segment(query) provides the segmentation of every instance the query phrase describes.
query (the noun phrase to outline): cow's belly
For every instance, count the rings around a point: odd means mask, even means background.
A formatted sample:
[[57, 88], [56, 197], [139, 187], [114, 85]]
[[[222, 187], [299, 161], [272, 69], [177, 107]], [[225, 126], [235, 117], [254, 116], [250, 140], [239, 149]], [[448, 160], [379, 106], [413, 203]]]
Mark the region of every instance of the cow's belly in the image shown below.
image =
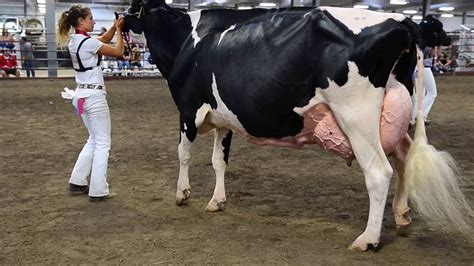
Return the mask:
[[[258, 145], [271, 145], [283, 147], [301, 148], [306, 144], [317, 144], [326, 150], [334, 153], [345, 159], [348, 163], [355, 159], [350, 143], [348, 139], [339, 126], [333, 114], [328, 105], [321, 103], [315, 106], [304, 113], [304, 128], [301, 133], [295, 136], [278, 139], [269, 139], [257, 138], [252, 136], [238, 128], [233, 129], [249, 142]], [[412, 106], [411, 99], [406, 88], [400, 83], [395, 82], [387, 84], [382, 111], [380, 132], [382, 147], [386, 154], [391, 153], [395, 148], [397, 144], [406, 133], [410, 119]]]

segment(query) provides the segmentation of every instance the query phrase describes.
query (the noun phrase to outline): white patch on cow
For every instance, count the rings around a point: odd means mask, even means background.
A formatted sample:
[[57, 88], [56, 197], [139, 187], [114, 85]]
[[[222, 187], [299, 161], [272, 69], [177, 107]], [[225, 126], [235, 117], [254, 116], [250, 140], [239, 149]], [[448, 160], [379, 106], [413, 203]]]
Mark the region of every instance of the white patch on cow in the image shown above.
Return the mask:
[[212, 110], [212, 109], [210, 105], [211, 104], [205, 103], [197, 110], [196, 115], [195, 123], [197, 129], [198, 128], [199, 128], [203, 123], [206, 116], [208, 112]]
[[217, 108], [213, 112], [211, 118], [213, 121], [213, 123], [219, 127], [226, 127], [231, 129], [235, 131], [240, 131], [241, 133], [245, 133], [245, 130], [243, 126], [240, 122], [235, 114], [233, 114], [222, 100], [219, 94], [217, 86], [216, 79], [213, 72], [212, 92], [215, 99], [217, 103]]
[[[342, 86], [337, 85], [334, 81], [328, 78], [329, 85], [328, 88], [323, 89], [318, 87], [315, 92], [315, 96], [311, 99], [307, 105], [302, 107], [296, 107], [292, 110], [302, 116], [310, 109], [320, 103], [327, 103], [335, 114], [338, 111], [333, 108], [341, 109], [341, 111], [346, 108], [351, 108], [348, 106], [355, 106], [359, 105], [361, 100], [368, 103], [370, 98], [373, 96], [378, 97], [384, 93], [384, 88], [375, 88], [368, 78], [360, 75], [357, 66], [354, 62], [349, 61], [348, 64], [349, 71], [348, 76], [348, 81]], [[363, 99], [367, 98], [367, 100]]]
[[196, 47], [197, 43], [201, 40], [196, 30], [197, 25], [200, 19], [201, 14], [201, 10], [197, 10], [199, 11], [193, 11], [188, 13], [189, 16], [191, 21], [192, 27], [193, 28], [191, 33], [194, 40], [194, 47]]
[[235, 29], [236, 25], [235, 23], [234, 25], [233, 25], [221, 33], [221, 34], [218, 44], [219, 45], [223, 38], [226, 33], [231, 30]]
[[346, 8], [330, 7], [319, 7], [320, 10], [329, 12], [331, 15], [340, 21], [351, 30], [354, 34], [358, 34], [365, 28], [373, 26], [381, 23], [389, 19], [393, 19], [397, 21], [402, 21], [406, 18], [404, 15], [395, 13], [384, 13], [367, 10], [359, 9]]

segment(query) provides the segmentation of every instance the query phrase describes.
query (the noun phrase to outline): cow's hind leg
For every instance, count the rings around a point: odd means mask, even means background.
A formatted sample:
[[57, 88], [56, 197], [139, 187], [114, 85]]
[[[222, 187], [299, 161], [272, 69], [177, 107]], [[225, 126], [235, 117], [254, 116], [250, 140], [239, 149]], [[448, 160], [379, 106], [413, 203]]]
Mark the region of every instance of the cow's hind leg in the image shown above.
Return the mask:
[[393, 171], [383, 151], [378, 135], [363, 134], [364, 130], [356, 130], [347, 134], [349, 138], [356, 157], [364, 173], [366, 186], [368, 191], [370, 204], [367, 226], [364, 232], [348, 247], [352, 250], [365, 251], [372, 247], [374, 248], [378, 246], [380, 237], [384, 210], [390, 182]]
[[406, 158], [409, 149], [412, 142], [410, 138], [407, 133], [404, 138], [400, 142], [397, 146], [393, 153], [395, 161], [395, 166], [397, 173], [398, 177], [397, 181], [395, 194], [392, 206], [395, 217], [397, 234], [402, 236], [406, 234], [406, 230], [407, 230], [412, 220], [409, 214], [410, 210], [408, 206], [408, 194], [406, 188], [405, 172]]
[[369, 196], [370, 205], [367, 226], [364, 232], [350, 245], [349, 249], [364, 251], [371, 247], [378, 247], [381, 230], [383, 215], [390, 181], [393, 171], [387, 158], [383, 150], [380, 137], [380, 119], [384, 94], [384, 90], [379, 88], [374, 88], [367, 78], [360, 76], [357, 71], [357, 67], [353, 63], [349, 62], [349, 81], [343, 86], [338, 88], [337, 84], [330, 84], [335, 87], [321, 91], [322, 96], [329, 105], [335, 116], [339, 125], [350, 141], [353, 151], [358, 162], [364, 173], [365, 181]]
[[191, 152], [192, 142], [195, 138], [197, 134], [195, 130], [187, 128], [182, 122], [181, 124], [180, 137], [180, 141], [178, 147], [178, 152], [180, 165], [179, 176], [177, 184], [176, 203], [178, 206], [186, 204], [189, 198], [191, 193], [190, 188], [188, 172], [189, 168], [189, 162], [191, 157], [190, 152]]
[[219, 211], [224, 209], [226, 199], [224, 179], [226, 166], [228, 162], [228, 158], [230, 150], [232, 135], [232, 131], [228, 129], [224, 128], [215, 128], [214, 146], [212, 160], [213, 167], [215, 171], [216, 177], [216, 181], [214, 193], [212, 198], [209, 202], [207, 206], [207, 211]]

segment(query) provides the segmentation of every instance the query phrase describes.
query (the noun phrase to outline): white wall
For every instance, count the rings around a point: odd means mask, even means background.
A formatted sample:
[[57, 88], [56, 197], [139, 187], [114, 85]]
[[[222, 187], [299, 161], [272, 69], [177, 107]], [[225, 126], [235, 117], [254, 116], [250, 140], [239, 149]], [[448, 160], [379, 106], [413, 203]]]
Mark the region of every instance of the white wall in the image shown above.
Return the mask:
[[[459, 30], [461, 29], [460, 25], [462, 24], [462, 17], [454, 16], [456, 17], [450, 18], [440, 18], [440, 20], [443, 24], [445, 31], [451, 32], [454, 31]], [[467, 16], [465, 25], [474, 25], [474, 17], [468, 17]]]

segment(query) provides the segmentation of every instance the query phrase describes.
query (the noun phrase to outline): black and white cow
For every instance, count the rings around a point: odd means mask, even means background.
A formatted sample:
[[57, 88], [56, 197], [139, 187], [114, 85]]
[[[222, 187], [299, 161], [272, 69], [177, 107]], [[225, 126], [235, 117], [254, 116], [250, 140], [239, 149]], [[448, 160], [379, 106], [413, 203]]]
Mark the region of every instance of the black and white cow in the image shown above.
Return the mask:
[[[412, 159], [420, 153], [425, 156], [438, 158], [436, 150], [419, 152], [406, 158], [412, 139], [406, 134], [411, 110], [412, 76], [416, 63], [422, 60], [418, 25], [399, 14], [328, 7], [312, 9], [293, 8], [289, 9], [219, 10], [206, 10], [187, 13], [169, 7], [164, 0], [132, 0], [126, 19], [126, 27], [137, 33], [144, 33], [154, 61], [167, 81], [172, 95], [180, 114], [180, 142], [178, 148], [180, 167], [176, 198], [178, 205], [185, 204], [190, 195], [188, 172], [191, 145], [199, 134], [214, 130], [215, 138], [212, 162], [216, 175], [214, 194], [207, 207], [210, 211], [222, 210], [226, 201], [224, 178], [233, 131], [250, 142], [257, 144], [300, 148], [307, 144], [317, 143], [326, 149], [341, 155], [349, 164], [355, 157], [363, 170], [370, 199], [370, 208], [367, 229], [351, 244], [351, 249], [364, 250], [379, 243], [383, 214], [390, 181], [393, 171], [386, 156], [393, 153], [399, 178], [393, 206], [398, 230], [403, 231], [411, 222], [407, 200], [409, 192], [418, 195], [417, 204], [428, 217], [459, 222], [461, 215], [457, 207], [463, 199], [459, 193], [459, 201], [434, 198], [427, 191], [433, 189], [445, 196], [453, 190], [437, 180], [446, 178], [455, 184], [456, 177], [444, 158], [434, 161], [419, 161]], [[436, 179], [429, 175], [437, 170], [449, 175]], [[426, 135], [422, 124], [419, 136], [426, 141]], [[429, 209], [433, 205], [444, 207], [441, 211]], [[405, 172], [405, 165], [411, 162], [413, 166]], [[426, 147], [426, 142], [414, 140]], [[418, 169], [431, 169], [425, 173]]]

